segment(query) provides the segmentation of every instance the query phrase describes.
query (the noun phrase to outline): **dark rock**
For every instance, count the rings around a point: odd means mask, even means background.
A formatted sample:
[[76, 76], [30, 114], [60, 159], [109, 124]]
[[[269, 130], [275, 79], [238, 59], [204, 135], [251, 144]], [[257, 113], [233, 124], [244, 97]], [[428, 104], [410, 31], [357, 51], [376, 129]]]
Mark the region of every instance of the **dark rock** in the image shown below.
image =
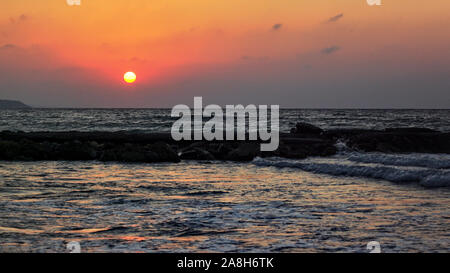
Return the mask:
[[319, 156], [331, 156], [336, 154], [338, 150], [337, 149], [335, 145], [322, 145], [324, 146], [320, 146], [320, 152]]
[[389, 128], [385, 129], [385, 132], [398, 133], [435, 133], [440, 131], [433, 130], [428, 128], [417, 128], [411, 127], [409, 128]]
[[337, 152], [337, 148], [334, 146], [334, 142], [325, 139], [317, 138], [285, 138], [280, 144], [280, 146], [276, 153], [277, 156], [289, 158], [301, 159], [305, 158], [309, 156], [326, 156], [333, 155]]
[[[239, 141], [172, 141], [169, 134], [149, 134], [126, 132], [113, 133], [103, 132], [35, 132], [31, 133], [4, 131], [0, 133], [0, 160], [89, 160], [139, 162], [178, 162], [182, 159], [250, 161], [257, 156], [277, 156], [291, 158], [304, 158], [310, 156], [330, 156], [337, 152], [335, 145], [337, 140], [344, 141], [348, 148], [368, 152], [401, 153], [450, 153], [450, 133], [443, 133], [424, 128], [393, 128], [384, 130], [346, 129], [329, 130], [319, 134], [320, 128], [300, 125], [292, 131], [301, 133], [280, 133], [280, 146], [275, 152], [261, 152], [259, 141]], [[179, 157], [176, 151], [181, 152]]]
[[147, 158], [144, 151], [130, 150], [125, 150], [119, 155], [120, 161], [127, 162], [147, 162]]
[[385, 153], [393, 153], [399, 150], [394, 146], [388, 143], [380, 142], [382, 143], [377, 143], [375, 149], [377, 151]]
[[322, 135], [324, 137], [328, 139], [335, 139], [333, 140], [342, 139], [346, 139], [353, 136], [368, 133], [381, 132], [383, 131], [364, 129], [329, 129], [331, 130], [324, 131]]
[[99, 159], [101, 161], [106, 161], [104, 162], [111, 161], [118, 161], [118, 158], [115, 152], [115, 150], [111, 149], [107, 150], [104, 150]]
[[178, 155], [167, 143], [162, 142], [158, 142], [153, 144], [148, 145], [150, 151], [157, 155], [160, 162], [180, 162], [180, 159]]
[[308, 134], [315, 135], [320, 134], [324, 131], [322, 129], [318, 127], [307, 123], [300, 122], [296, 124], [296, 127], [291, 129], [291, 133], [296, 134]]
[[157, 162], [179, 162], [180, 160], [178, 156], [172, 148], [166, 143], [158, 142], [159, 143], [144, 145], [128, 143], [121, 145], [115, 145], [111, 143], [106, 144], [104, 152], [100, 156], [99, 160], [104, 161], [112, 161], [135, 162], [144, 162], [148, 163]]
[[20, 153], [21, 148], [19, 144], [19, 143], [11, 141], [0, 141], [0, 159], [5, 160], [13, 160], [17, 158], [17, 157]]
[[[216, 158], [221, 159], [225, 159], [230, 152], [235, 148], [232, 143], [231, 143], [223, 142], [225, 143], [221, 143], [217, 146], [216, 150], [210, 151]], [[237, 145], [236, 146], [237, 148]]]
[[250, 161], [260, 154], [260, 144], [258, 143], [244, 143], [242, 144], [241, 144], [235, 149], [229, 152], [226, 157], [227, 160], [236, 161]]
[[75, 140], [74, 141], [66, 142], [61, 145], [60, 146], [58, 150], [58, 158], [62, 160], [92, 160], [96, 158], [97, 154], [96, 150], [92, 148], [92, 146], [88, 143], [82, 143], [81, 141]]
[[118, 161], [125, 162], [143, 162], [147, 163], [160, 162], [164, 161], [159, 155], [154, 152], [146, 150], [140, 150], [135, 149], [131, 150], [128, 150], [122, 151], [118, 154], [119, 153], [115, 153], [115, 155], [118, 160]]
[[33, 142], [25, 139], [23, 139], [18, 142], [8, 141], [0, 141], [0, 160], [19, 160], [23, 161], [40, 160], [44, 160], [53, 159], [52, 151], [48, 150], [46, 146], [42, 144]]
[[276, 155], [280, 157], [290, 158], [299, 159], [303, 159], [307, 157], [307, 152], [305, 148], [301, 146], [293, 146], [284, 144], [280, 144], [280, 145], [277, 151], [276, 150]]
[[188, 149], [181, 152], [180, 157], [181, 159], [194, 160], [215, 160], [215, 157], [209, 152], [199, 148], [190, 148], [192, 149]]
[[366, 152], [404, 153], [450, 153], [450, 133], [401, 133], [397, 131], [395, 132], [371, 132], [353, 136], [348, 138], [348, 142], [347, 143], [349, 147]]
[[21, 160], [25, 160], [29, 161], [34, 160], [45, 160], [49, 158], [49, 154], [44, 148], [44, 146], [39, 143], [37, 143], [24, 139], [19, 142], [20, 146], [20, 150], [19, 155], [21, 159]]

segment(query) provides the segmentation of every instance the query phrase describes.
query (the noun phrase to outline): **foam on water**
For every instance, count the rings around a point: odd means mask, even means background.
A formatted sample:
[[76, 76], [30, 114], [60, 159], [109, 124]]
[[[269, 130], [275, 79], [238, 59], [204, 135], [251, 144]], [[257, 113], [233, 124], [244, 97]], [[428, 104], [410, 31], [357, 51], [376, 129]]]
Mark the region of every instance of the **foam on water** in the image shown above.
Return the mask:
[[348, 160], [357, 162], [368, 163], [377, 163], [385, 165], [402, 166], [413, 166], [430, 168], [439, 169], [450, 169], [450, 155], [444, 154], [393, 154], [371, 153], [353, 153], [349, 155]]
[[[450, 191], [446, 188], [428, 189], [412, 184], [408, 187], [394, 183], [378, 183], [368, 178], [340, 176], [340, 168], [351, 174], [359, 175], [374, 172], [370, 164], [364, 163], [358, 168], [347, 168], [355, 163], [341, 157], [331, 158], [313, 158], [297, 162], [277, 159], [257, 159], [257, 163], [268, 162], [285, 166], [299, 166], [322, 173], [328, 163], [336, 175], [316, 174], [298, 169], [260, 167], [251, 163], [183, 161], [177, 164], [162, 163], [154, 164], [132, 164], [89, 162], [53, 162], [49, 161], [31, 162], [2, 162], [0, 170], [0, 236], [0, 252], [65, 252], [67, 242], [76, 241], [80, 243], [82, 252], [207, 252], [367, 252], [366, 244], [371, 241], [380, 241], [384, 252], [421, 252], [444, 251], [449, 249], [448, 223]], [[394, 172], [392, 178], [401, 180], [418, 179], [420, 175], [427, 175], [423, 182], [435, 185], [448, 178], [444, 169], [432, 174], [431, 169], [419, 167], [401, 167], [399, 171]], [[384, 177], [393, 167], [378, 168], [379, 174], [369, 176]]]
[[352, 153], [349, 155], [341, 155], [331, 158], [311, 158], [304, 160], [295, 160], [279, 158], [257, 158], [252, 162], [258, 166], [272, 166], [282, 168], [288, 167], [300, 169], [304, 171], [335, 176], [361, 177], [363, 178], [380, 179], [398, 183], [407, 182], [416, 182], [426, 187], [450, 187], [450, 171], [445, 169], [440, 169], [435, 167], [444, 167], [448, 168], [448, 162], [442, 159], [450, 157], [447, 155], [404, 155], [398, 156], [394, 155], [372, 154], [360, 154]]
[[[450, 186], [450, 155], [358, 153], [352, 151], [342, 142], [337, 142], [339, 154], [333, 157], [298, 160], [275, 158], [258, 158], [250, 163], [184, 161], [178, 164], [131, 164], [88, 162], [0, 162], [0, 235], [2, 239], [0, 251], [64, 252], [68, 241], [80, 241], [83, 252], [95, 251], [106, 252], [136, 251], [177, 252], [205, 251], [262, 252], [284, 251], [289, 252], [324, 251], [365, 252], [367, 241], [380, 240], [384, 252], [417, 252], [448, 251], [450, 244], [448, 225]], [[0, 111], [0, 130], [47, 131], [106, 131], [129, 130], [156, 132], [169, 131], [173, 121], [169, 109], [32, 109], [28, 110]], [[299, 121], [309, 122], [326, 129], [343, 128], [426, 127], [450, 132], [450, 110], [321, 110], [283, 109], [280, 118], [281, 131], [288, 131]], [[379, 183], [373, 179], [391, 181], [397, 183]], [[408, 188], [401, 184], [413, 182]], [[418, 185], [435, 188], [430, 190]]]

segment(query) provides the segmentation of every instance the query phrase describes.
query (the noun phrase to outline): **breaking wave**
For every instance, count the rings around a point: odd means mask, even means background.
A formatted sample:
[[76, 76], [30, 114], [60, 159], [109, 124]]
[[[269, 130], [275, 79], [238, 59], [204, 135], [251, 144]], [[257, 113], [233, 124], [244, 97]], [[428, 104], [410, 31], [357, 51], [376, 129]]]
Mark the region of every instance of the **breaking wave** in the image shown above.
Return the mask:
[[271, 166], [281, 168], [296, 168], [304, 171], [322, 174], [337, 176], [360, 177], [385, 180], [398, 183], [416, 182], [426, 187], [446, 187], [450, 186], [450, 171], [437, 169], [424, 169], [410, 168], [408, 169], [382, 165], [367, 165], [351, 163], [346, 165], [346, 159], [344, 158], [328, 162], [316, 162], [305, 160], [293, 160], [278, 158], [270, 158], [266, 159], [260, 158], [256, 158], [252, 163], [258, 166]]
[[356, 162], [367, 163], [376, 163], [385, 165], [404, 166], [411, 166], [431, 168], [438, 169], [450, 169], [450, 155], [444, 154], [409, 154], [399, 155], [376, 153], [369, 153], [367, 154], [357, 153], [349, 155], [348, 160]]

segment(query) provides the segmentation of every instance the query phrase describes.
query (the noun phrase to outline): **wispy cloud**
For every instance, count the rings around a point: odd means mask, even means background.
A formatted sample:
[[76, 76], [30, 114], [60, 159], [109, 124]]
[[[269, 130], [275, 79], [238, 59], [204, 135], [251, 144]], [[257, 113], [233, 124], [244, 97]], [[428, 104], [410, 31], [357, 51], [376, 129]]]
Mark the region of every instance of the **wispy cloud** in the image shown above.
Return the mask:
[[25, 14], [21, 14], [20, 16], [16, 17], [11, 17], [10, 20], [11, 23], [14, 24], [27, 21], [30, 18]]
[[271, 27], [273, 28], [271, 29], [276, 31], [282, 28], [283, 24], [280, 23], [276, 23], [278, 24], [275, 24]]
[[327, 55], [332, 54], [336, 52], [341, 49], [339, 46], [330, 46], [332, 47], [323, 48], [321, 51], [321, 53]]
[[241, 60], [248, 61], [266, 61], [270, 59], [269, 56], [263, 56], [257, 57], [245, 55], [241, 57]]
[[6, 44], [2, 46], [0, 46], [0, 50], [16, 49], [19, 47], [13, 44]]
[[341, 19], [344, 15], [345, 14], [341, 13], [337, 15], [332, 17], [327, 20], [327, 23], [330, 23], [335, 22]]

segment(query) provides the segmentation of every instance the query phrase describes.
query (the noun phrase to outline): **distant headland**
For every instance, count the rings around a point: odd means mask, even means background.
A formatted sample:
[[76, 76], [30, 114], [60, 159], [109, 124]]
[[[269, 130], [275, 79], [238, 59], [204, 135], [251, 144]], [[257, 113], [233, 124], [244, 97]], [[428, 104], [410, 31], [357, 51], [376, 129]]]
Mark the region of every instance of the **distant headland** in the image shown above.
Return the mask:
[[28, 109], [32, 107], [30, 106], [29, 106], [20, 101], [14, 100], [1, 100], [0, 98], [0, 109]]

